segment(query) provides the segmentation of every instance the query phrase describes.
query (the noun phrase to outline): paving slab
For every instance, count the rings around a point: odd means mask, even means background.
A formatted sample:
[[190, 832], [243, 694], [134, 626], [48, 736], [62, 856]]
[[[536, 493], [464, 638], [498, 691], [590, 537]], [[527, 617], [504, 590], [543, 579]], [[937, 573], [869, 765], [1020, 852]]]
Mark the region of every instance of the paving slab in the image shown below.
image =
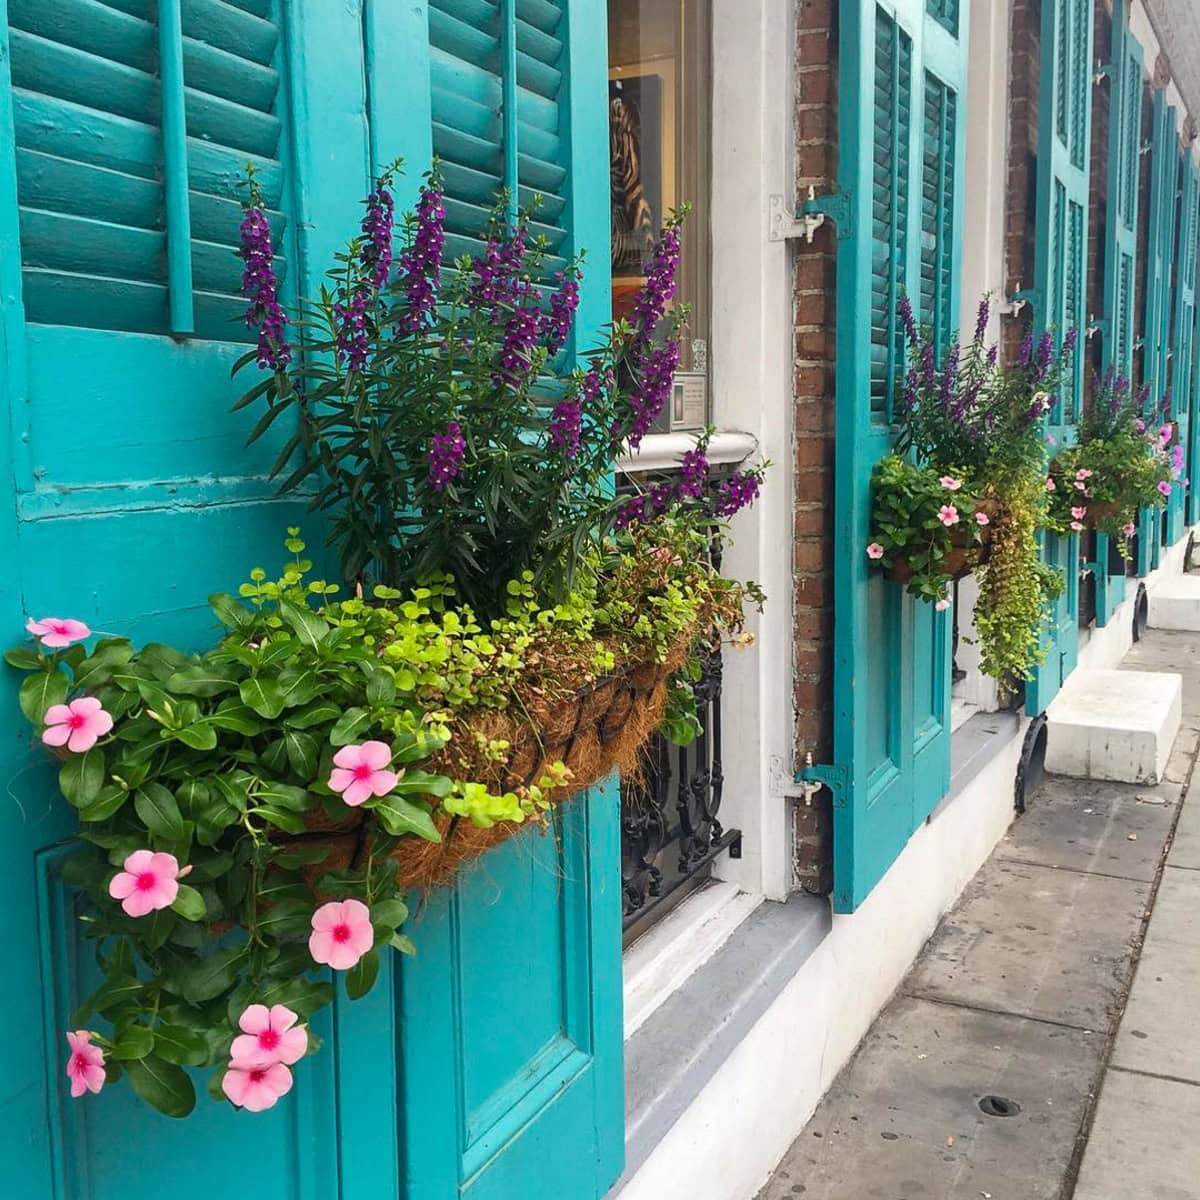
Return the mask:
[[1106, 1075], [1073, 1200], [1195, 1200], [1200, 1194], [1200, 1103], [1200, 1087], [1112, 1069]]
[[1168, 854], [1167, 863], [1174, 867], [1200, 870], [1200, 777], [1198, 777], [1189, 791], [1179, 818], [1171, 848]]
[[[760, 1193], [759, 1200], [977, 1200], [982, 1194], [1010, 1200], [1057, 1200], [1089, 1094], [1099, 1073], [1103, 1039], [1025, 1019], [978, 1012], [901, 997], [884, 1010], [859, 1052], [822, 1101], [809, 1124]], [[1016, 1101], [1021, 1110], [1010, 1117], [985, 1116], [978, 1103], [989, 1094]]]
[[1139, 932], [1151, 886], [1144, 882], [992, 859], [982, 868], [929, 943], [903, 987], [908, 994], [1101, 1031], [1108, 1029], [1129, 980], [1131, 950]]
[[1081, 784], [1079, 780], [1047, 776], [1029, 803], [1028, 811], [1013, 825], [994, 853], [997, 858], [1118, 876], [1150, 882], [1156, 877], [1163, 851], [1177, 813], [1181, 789], [1177, 783], [1137, 786], [1097, 781]]
[[1135, 644], [1119, 665], [1121, 670], [1177, 672], [1184, 677], [1184, 692], [1181, 723], [1188, 728], [1200, 728], [1200, 639], [1193, 633], [1150, 630], [1142, 640]]
[[1195, 1019], [1200, 1011], [1200, 872], [1167, 867], [1163, 874], [1138, 967], [1110, 1061], [1116, 1066], [1200, 1083], [1200, 1027]]

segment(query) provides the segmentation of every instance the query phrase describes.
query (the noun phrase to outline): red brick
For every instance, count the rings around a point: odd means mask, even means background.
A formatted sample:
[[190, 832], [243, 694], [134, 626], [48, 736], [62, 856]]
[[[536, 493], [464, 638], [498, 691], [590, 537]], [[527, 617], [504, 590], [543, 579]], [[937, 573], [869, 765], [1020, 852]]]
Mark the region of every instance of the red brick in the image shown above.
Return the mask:
[[802, 66], [824, 65], [830, 63], [833, 46], [832, 38], [826, 30], [812, 32], [801, 31], [798, 44], [797, 63]]

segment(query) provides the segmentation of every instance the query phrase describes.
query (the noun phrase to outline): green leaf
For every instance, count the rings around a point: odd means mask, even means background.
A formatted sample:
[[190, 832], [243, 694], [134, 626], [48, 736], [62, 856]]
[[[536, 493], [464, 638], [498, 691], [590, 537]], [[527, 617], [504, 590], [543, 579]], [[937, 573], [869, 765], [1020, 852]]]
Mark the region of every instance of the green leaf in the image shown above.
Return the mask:
[[278, 679], [269, 677], [255, 677], [241, 682], [239, 692], [243, 701], [260, 716], [270, 719], [278, 717], [285, 706], [286, 698]]
[[4, 653], [4, 661], [14, 668], [19, 670], [32, 671], [40, 669], [42, 665], [42, 659], [38, 652], [31, 647], [21, 646], [9, 650]]
[[369, 703], [374, 705], [391, 704], [396, 698], [396, 686], [393, 678], [386, 670], [377, 667], [369, 670], [367, 676], [366, 697]]
[[255, 615], [234, 597], [230, 595], [217, 593], [209, 596], [209, 604], [217, 618], [229, 628], [240, 631], [250, 629], [255, 624]]
[[110, 784], [102, 787], [92, 801], [79, 808], [79, 817], [81, 821], [92, 823], [106, 821], [123, 807], [131, 794], [128, 790], [115, 784]]
[[280, 672], [278, 680], [284, 699], [284, 707], [296, 707], [307, 704], [317, 693], [320, 687], [320, 678], [316, 671], [310, 668], [289, 667]]
[[314, 904], [312, 899], [286, 898], [272, 904], [260, 914], [257, 924], [260, 932], [275, 936], [290, 933], [306, 933], [310, 930]]
[[216, 712], [206, 718], [207, 722], [215, 727], [229, 730], [247, 736], [254, 736], [262, 732], [265, 727], [250, 707], [231, 699], [223, 702]]
[[388, 833], [394, 836], [413, 834], [432, 842], [441, 842], [441, 836], [433, 820], [428, 806], [414, 803], [393, 793], [368, 802], [363, 806], [373, 810], [378, 816]]
[[294, 845], [285, 850], [278, 851], [274, 856], [272, 861], [282, 869], [292, 870], [305, 866], [314, 865], [325, 861], [333, 850], [333, 846], [329, 844], [319, 844], [315, 843], [311, 845]]
[[155, 782], [149, 782], [135, 792], [134, 805], [138, 816], [152, 836], [171, 841], [181, 841], [188, 832], [174, 795], [164, 786]]
[[105, 776], [105, 752], [97, 746], [82, 754], [72, 754], [59, 770], [59, 785], [64, 797], [77, 809], [87, 806], [98, 798]]
[[186, 961], [176, 971], [176, 980], [180, 994], [191, 1004], [201, 1004], [213, 999], [231, 987], [238, 977], [240, 966], [246, 952], [246, 947], [229, 947], [215, 951], [203, 959]]
[[255, 789], [254, 798], [257, 802], [266, 803], [285, 810], [295, 812], [305, 812], [309, 807], [308, 793], [302, 788], [286, 784], [272, 782]]
[[41, 726], [47, 709], [65, 702], [68, 692], [69, 682], [65, 673], [57, 669], [49, 671], [42, 671], [28, 677], [21, 686], [19, 693], [19, 703], [22, 711], [28, 720], [36, 726]]
[[330, 732], [330, 741], [332, 745], [338, 747], [356, 742], [361, 734], [367, 730], [371, 723], [371, 714], [363, 708], [351, 708], [346, 710]]
[[126, 638], [102, 639], [96, 645], [91, 655], [83, 660], [74, 670], [75, 687], [90, 690], [110, 680], [117, 669], [124, 666], [131, 661], [134, 651], [132, 644]]
[[302, 644], [313, 650], [317, 649], [327, 636], [330, 628], [326, 621], [307, 608], [283, 599], [280, 604], [280, 614], [295, 633]]
[[217, 734], [211, 725], [204, 720], [190, 725], [175, 732], [175, 736], [190, 748], [201, 751], [213, 750], [217, 744]]
[[380, 957], [377, 949], [372, 947], [346, 974], [345, 980], [347, 996], [352, 1000], [362, 998], [370, 991], [377, 979], [380, 967]]
[[195, 664], [173, 674], [166, 681], [167, 688], [174, 693], [208, 698], [236, 688], [236, 680], [226, 673], [206, 664]]
[[302, 1018], [307, 1019], [320, 1009], [333, 1001], [334, 986], [327, 982], [318, 982], [301, 976], [274, 980], [259, 992], [257, 1000], [269, 1007], [278, 1004], [283, 1004], [297, 1012]]
[[204, 1064], [208, 1057], [208, 1048], [205, 1038], [198, 1032], [180, 1024], [171, 1023], [158, 1026], [154, 1033], [154, 1042], [153, 1049], [158, 1056], [167, 1062], [183, 1066], [195, 1066]]
[[435, 733], [423, 729], [414, 731], [405, 730], [398, 734], [392, 745], [393, 762], [399, 764], [408, 764], [428, 757], [442, 748], [448, 739], [448, 735]]
[[343, 711], [339, 707], [324, 701], [319, 701], [314, 704], [297, 712], [289, 714], [285, 719], [285, 724], [292, 728], [304, 730], [326, 723], [336, 721]]
[[399, 794], [432, 796], [441, 799], [449, 795], [453, 787], [453, 782], [448, 776], [431, 774], [426, 772], [409, 770], [402, 775], [396, 786], [396, 790]]
[[284, 738], [288, 760], [293, 771], [302, 778], [311, 779], [315, 774], [321, 746], [313, 735], [289, 729], [284, 729]]
[[402, 934], [396, 933], [389, 939], [388, 944], [394, 949], [404, 954], [411, 956], [415, 956], [417, 952], [417, 948], [414, 942], [408, 937]]
[[307, 828], [303, 818], [295, 813], [265, 805], [250, 809], [251, 814], [258, 816], [285, 832], [296, 835], [305, 833]]
[[155, 1043], [155, 1036], [152, 1030], [145, 1026], [135, 1024], [126, 1029], [115, 1042], [111, 1055], [118, 1060], [135, 1060], [145, 1058], [153, 1050]]
[[372, 924], [377, 927], [385, 928], [391, 931], [399, 927], [408, 917], [408, 906], [401, 899], [392, 899], [376, 903], [371, 907], [370, 914]]
[[179, 884], [176, 899], [171, 905], [172, 910], [188, 921], [198, 921], [204, 918], [207, 910], [204, 900], [200, 893], [194, 888], [185, 884]]
[[140, 1098], [165, 1115], [176, 1118], [186, 1117], [193, 1109], [195, 1104], [195, 1092], [191, 1080], [181, 1067], [156, 1056], [151, 1055], [126, 1063], [126, 1071], [131, 1085]]
[[107, 978], [87, 1001], [85, 1008], [103, 1013], [137, 998], [141, 995], [145, 986], [141, 980], [124, 975]]

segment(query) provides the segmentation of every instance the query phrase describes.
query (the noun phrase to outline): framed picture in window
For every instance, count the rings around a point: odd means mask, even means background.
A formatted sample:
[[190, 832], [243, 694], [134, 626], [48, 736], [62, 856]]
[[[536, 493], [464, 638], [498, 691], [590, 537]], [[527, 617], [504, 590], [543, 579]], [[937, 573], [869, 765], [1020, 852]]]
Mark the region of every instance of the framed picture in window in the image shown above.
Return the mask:
[[643, 282], [658, 228], [676, 202], [675, 154], [675, 62], [674, 58], [619, 65], [610, 69], [609, 103], [610, 131], [610, 198], [612, 209], [613, 318], [629, 317], [635, 294]]

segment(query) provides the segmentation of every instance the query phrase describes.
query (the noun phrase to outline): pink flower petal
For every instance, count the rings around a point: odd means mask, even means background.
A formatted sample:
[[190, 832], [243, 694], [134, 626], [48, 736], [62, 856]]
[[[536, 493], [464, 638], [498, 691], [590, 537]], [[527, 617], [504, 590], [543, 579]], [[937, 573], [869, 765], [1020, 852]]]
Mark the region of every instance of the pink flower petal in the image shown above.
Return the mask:
[[239, 1019], [239, 1027], [244, 1033], [254, 1035], [264, 1032], [271, 1027], [271, 1012], [265, 1005], [257, 1003], [249, 1006], [244, 1010]]
[[143, 890], [136, 888], [122, 901], [122, 909], [131, 917], [138, 918], [146, 915], [156, 908], [151, 892], [147, 890]]
[[332, 947], [326, 961], [329, 966], [336, 970], [348, 970], [356, 965], [364, 952], [354, 949], [349, 942], [337, 942], [332, 940]]
[[36, 636], [39, 636], [49, 631], [45, 620], [36, 620], [30, 617], [26, 623], [25, 627], [28, 632]]
[[314, 930], [309, 939], [309, 952], [314, 961], [320, 964], [329, 964], [331, 956], [336, 945], [332, 932], [325, 930]]
[[124, 861], [124, 869], [133, 874], [142, 874], [152, 869], [154, 852], [148, 849], [140, 849], [131, 853]]
[[362, 751], [362, 746], [351, 744], [343, 747], [336, 752], [333, 758], [334, 766], [350, 769], [363, 764]]
[[114, 876], [109, 885], [109, 896], [122, 901], [131, 894], [137, 887], [137, 880], [136, 876], [127, 872], [121, 872]]
[[387, 767], [391, 760], [391, 750], [389, 746], [381, 741], [373, 740], [361, 744], [362, 760], [374, 770], [380, 770]]
[[283, 1033], [294, 1027], [299, 1019], [298, 1014], [283, 1004], [276, 1004], [271, 1007], [269, 1016], [270, 1020], [270, 1027], [277, 1032]]
[[349, 806], [355, 807], [360, 805], [373, 794], [370, 779], [354, 779], [342, 793], [342, 800]]
[[250, 1072], [232, 1066], [224, 1073], [221, 1084], [223, 1091], [233, 1104], [240, 1107], [244, 1102], [250, 1083]]
[[72, 715], [72, 710], [68, 705], [62, 704], [49, 706], [44, 716], [44, 721], [47, 725], [54, 724], [59, 724], [69, 721]]
[[341, 919], [351, 925], [365, 923], [370, 925], [370, 911], [362, 901], [355, 899], [348, 899], [341, 902]]
[[378, 797], [386, 795], [395, 788], [399, 780], [398, 774], [392, 771], [376, 770], [368, 782], [373, 794]]
[[68, 750], [74, 753], [84, 753], [93, 748], [98, 739], [98, 733], [86, 728], [80, 728], [71, 732], [67, 745]]
[[70, 727], [64, 724], [56, 724], [48, 727], [42, 734], [42, 740], [44, 744], [56, 747], [60, 747], [66, 744], [72, 734]]
[[307, 1030], [301, 1027], [288, 1028], [282, 1035], [277, 1048], [277, 1052], [279, 1061], [290, 1066], [304, 1057], [307, 1052], [308, 1044]]
[[343, 793], [355, 780], [354, 770], [347, 768], [333, 768], [327, 785], [332, 791]]
[[100, 712], [102, 708], [101, 702], [98, 698], [90, 696], [85, 696], [71, 702], [70, 706], [70, 710], [75, 713], [87, 715]]

